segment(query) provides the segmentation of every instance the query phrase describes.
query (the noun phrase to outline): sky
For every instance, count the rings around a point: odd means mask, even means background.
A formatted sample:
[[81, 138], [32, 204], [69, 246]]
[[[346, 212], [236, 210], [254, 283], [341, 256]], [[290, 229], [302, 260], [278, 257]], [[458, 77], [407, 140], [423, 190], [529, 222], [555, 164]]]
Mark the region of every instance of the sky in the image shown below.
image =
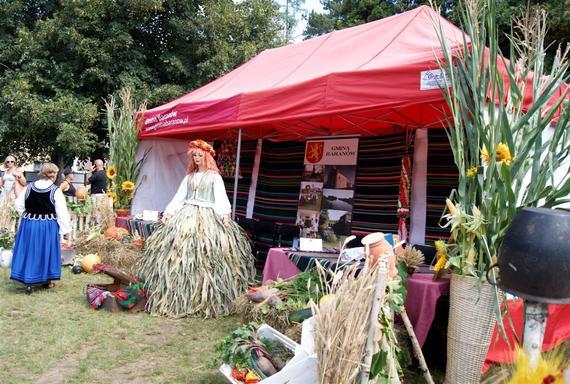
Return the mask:
[[[320, 13], [324, 11], [322, 5], [319, 0], [305, 0], [304, 9], [306, 10], [303, 12], [307, 17], [310, 12], [314, 10], [316, 12]], [[296, 42], [304, 40], [302, 34], [305, 28], [307, 23], [306, 19], [299, 15], [299, 20], [296, 29], [294, 33], [293, 40]], [[278, 0], [279, 4], [280, 4], [284, 7], [287, 1], [283, 0]]]

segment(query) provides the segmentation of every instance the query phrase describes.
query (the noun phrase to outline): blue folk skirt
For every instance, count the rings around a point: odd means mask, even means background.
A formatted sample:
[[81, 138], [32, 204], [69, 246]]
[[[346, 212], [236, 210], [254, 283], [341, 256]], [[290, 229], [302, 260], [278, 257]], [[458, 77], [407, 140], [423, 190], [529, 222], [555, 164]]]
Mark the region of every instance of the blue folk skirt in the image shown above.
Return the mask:
[[11, 272], [10, 278], [28, 285], [42, 283], [52, 280], [58, 280], [61, 276], [61, 258], [59, 228], [57, 220], [35, 220], [22, 218], [20, 222], [13, 253]]

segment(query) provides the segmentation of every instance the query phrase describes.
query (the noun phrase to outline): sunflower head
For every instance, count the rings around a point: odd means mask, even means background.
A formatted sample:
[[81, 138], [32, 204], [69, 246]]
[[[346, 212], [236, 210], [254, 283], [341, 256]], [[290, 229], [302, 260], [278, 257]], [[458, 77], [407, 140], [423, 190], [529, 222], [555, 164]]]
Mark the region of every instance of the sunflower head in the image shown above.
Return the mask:
[[134, 190], [135, 186], [135, 185], [133, 182], [129, 181], [124, 181], [121, 185], [121, 189], [126, 192], [131, 192]]
[[111, 180], [115, 178], [116, 174], [116, 168], [113, 166], [111, 166], [107, 168], [106, 173], [107, 178], [111, 179]]
[[113, 202], [116, 202], [117, 198], [117, 194], [114, 192], [109, 192], [108, 191], [107, 196], [113, 200]]
[[467, 171], [467, 177], [472, 178], [477, 174], [477, 167], [475, 166], [471, 166]]
[[505, 163], [506, 165], [510, 165], [512, 158], [510, 151], [507, 145], [503, 144], [504, 143], [499, 143], [498, 148], [497, 146], [496, 161], [499, 163]]

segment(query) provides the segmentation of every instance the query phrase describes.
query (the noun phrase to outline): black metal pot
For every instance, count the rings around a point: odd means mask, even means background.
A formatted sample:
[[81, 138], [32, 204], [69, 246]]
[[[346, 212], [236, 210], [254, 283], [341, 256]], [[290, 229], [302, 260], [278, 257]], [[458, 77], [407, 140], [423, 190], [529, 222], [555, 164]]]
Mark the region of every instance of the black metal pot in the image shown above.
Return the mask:
[[499, 252], [498, 263], [490, 267], [487, 273], [487, 277], [492, 268], [499, 267], [500, 275], [496, 283], [502, 290], [531, 301], [556, 304], [565, 304], [570, 303], [570, 212], [541, 208], [524, 208], [515, 218], [508, 229]]

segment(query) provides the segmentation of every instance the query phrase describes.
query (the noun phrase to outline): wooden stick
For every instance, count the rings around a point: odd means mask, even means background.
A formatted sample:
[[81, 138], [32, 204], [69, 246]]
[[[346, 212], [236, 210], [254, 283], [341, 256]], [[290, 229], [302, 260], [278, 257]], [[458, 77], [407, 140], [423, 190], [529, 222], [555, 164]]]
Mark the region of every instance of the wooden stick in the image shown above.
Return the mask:
[[548, 304], [529, 301], [525, 300], [525, 320], [523, 338], [523, 345], [524, 351], [528, 354], [530, 367], [534, 367], [537, 365], [541, 352], [547, 319], [548, 317]]
[[365, 356], [359, 382], [361, 384], [367, 384], [369, 380], [372, 358], [373, 356], [375, 333], [377, 327], [379, 311], [381, 307], [382, 298], [385, 292], [385, 277], [387, 270], [387, 257], [383, 257], [378, 263], [377, 267], [378, 269], [375, 287], [374, 300], [371, 309], [369, 319], [370, 322], [369, 329], [365, 351]]
[[406, 311], [403, 306], [400, 314], [403, 321], [408, 334], [411, 340], [414, 351], [418, 359], [422, 373], [425, 379], [428, 384], [434, 384], [434, 382], [427, 365], [422, 351]]

